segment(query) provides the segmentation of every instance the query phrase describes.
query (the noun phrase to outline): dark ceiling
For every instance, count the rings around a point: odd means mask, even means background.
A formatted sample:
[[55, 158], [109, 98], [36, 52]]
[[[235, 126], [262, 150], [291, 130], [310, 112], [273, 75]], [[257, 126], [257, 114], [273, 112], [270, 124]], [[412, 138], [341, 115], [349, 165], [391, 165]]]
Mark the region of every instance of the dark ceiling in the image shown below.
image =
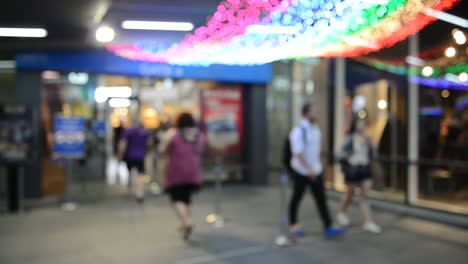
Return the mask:
[[[162, 44], [170, 44], [181, 40], [187, 33], [175, 32], [136, 31], [120, 29], [120, 23], [124, 20], [130, 19], [137, 20], [159, 20], [192, 22], [197, 27], [205, 24], [207, 17], [213, 14], [220, 0], [86, 0], [16, 0], [14, 1], [2, 1], [0, 8], [0, 27], [16, 26], [43, 27], [47, 29], [49, 33], [48, 38], [40, 39], [0, 38], [0, 59], [13, 55], [16, 51], [29, 50], [74, 50], [95, 48], [101, 45], [95, 41], [94, 32], [98, 25], [105, 24], [111, 25], [117, 30], [115, 43], [132, 43], [140, 41]], [[454, 26], [444, 22], [438, 21], [426, 28], [420, 34], [421, 51], [445, 43], [451, 38], [450, 33]], [[407, 52], [407, 41], [403, 41], [392, 48], [372, 55], [377, 57], [404, 56]], [[462, 1], [449, 13], [466, 18], [468, 13], [468, 1]]]

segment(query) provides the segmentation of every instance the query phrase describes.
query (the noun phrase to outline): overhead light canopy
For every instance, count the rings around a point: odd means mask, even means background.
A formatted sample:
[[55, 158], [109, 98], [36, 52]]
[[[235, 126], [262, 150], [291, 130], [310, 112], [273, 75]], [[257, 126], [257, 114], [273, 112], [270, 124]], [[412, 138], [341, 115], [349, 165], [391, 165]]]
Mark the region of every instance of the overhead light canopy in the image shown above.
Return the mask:
[[0, 37], [14, 37], [35, 38], [43, 38], [47, 36], [47, 30], [46, 30], [42, 28], [7, 28], [1, 27], [0, 30]]
[[194, 29], [194, 25], [192, 23], [186, 22], [177, 22], [155, 21], [138, 21], [128, 20], [122, 22], [122, 28], [126, 29], [141, 30], [150, 30], [173, 31], [191, 31]]
[[247, 27], [246, 32], [248, 34], [255, 34], [253, 33], [260, 34], [283, 34], [290, 35], [297, 34], [303, 26], [300, 24], [297, 26], [285, 26], [265, 25], [251, 25]]

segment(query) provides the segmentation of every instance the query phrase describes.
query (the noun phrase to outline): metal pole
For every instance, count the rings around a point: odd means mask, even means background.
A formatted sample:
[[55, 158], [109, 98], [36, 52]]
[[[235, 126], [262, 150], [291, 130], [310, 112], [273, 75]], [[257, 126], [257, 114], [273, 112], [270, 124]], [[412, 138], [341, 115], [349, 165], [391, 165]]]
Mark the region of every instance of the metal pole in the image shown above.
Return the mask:
[[76, 209], [76, 207], [77, 207], [75, 203], [71, 201], [71, 190], [72, 170], [72, 161], [69, 159], [65, 159], [65, 184], [64, 201], [62, 205], [62, 210], [67, 211], [72, 211]]
[[[418, 136], [419, 132], [419, 114], [418, 110], [419, 102], [419, 86], [411, 81], [412, 77], [417, 74], [417, 67], [413, 65], [409, 65], [408, 84], [408, 143], [407, 141], [408, 149], [408, 156], [410, 163], [408, 166], [408, 170], [406, 202], [410, 204], [416, 202], [418, 195], [418, 167], [415, 162], [418, 160], [419, 148]], [[419, 40], [417, 32], [409, 38], [409, 56], [417, 57], [419, 52]]]
[[[397, 99], [397, 95], [396, 86], [392, 83], [390, 86], [391, 110], [390, 112], [391, 132], [391, 156], [394, 161], [397, 157], [398, 153], [398, 119], [397, 106], [398, 108]], [[394, 162], [392, 162], [390, 172], [391, 170], [391, 187], [397, 191], [398, 185], [398, 178], [397, 164]]]
[[275, 240], [275, 244], [282, 247], [291, 245], [291, 237], [289, 234], [289, 224], [288, 215], [287, 194], [288, 180], [288, 176], [285, 172], [281, 177], [280, 182], [280, 211], [279, 228], [280, 234]]
[[[334, 110], [334, 130], [333, 132], [334, 138], [333, 142], [334, 146], [334, 155], [336, 158], [339, 154], [344, 135], [344, 100], [346, 93], [346, 62], [345, 58], [335, 58], [335, 83]], [[338, 189], [344, 187], [344, 178], [342, 174], [338, 164], [334, 164], [334, 187]]]
[[224, 226], [224, 219], [222, 215], [221, 197], [222, 195], [222, 171], [221, 162], [219, 161], [218, 160], [214, 168], [215, 179], [214, 202], [214, 213], [208, 215], [206, 218], [207, 223], [212, 224], [217, 228], [220, 228]]

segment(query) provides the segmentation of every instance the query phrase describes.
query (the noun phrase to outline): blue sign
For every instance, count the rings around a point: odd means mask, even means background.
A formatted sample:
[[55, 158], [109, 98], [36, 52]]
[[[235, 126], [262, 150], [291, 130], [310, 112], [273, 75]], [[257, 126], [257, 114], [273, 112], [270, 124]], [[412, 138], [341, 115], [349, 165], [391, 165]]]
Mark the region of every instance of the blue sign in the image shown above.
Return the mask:
[[108, 74], [155, 77], [182, 78], [202, 80], [266, 84], [272, 81], [272, 64], [242, 66], [230, 65], [190, 66], [183, 66], [160, 63], [155, 63], [125, 59], [105, 50], [95, 50], [93, 51], [70, 52], [21, 53], [16, 56], [16, 68], [19, 70], [53, 70], [69, 72], [83, 72], [101, 74]]
[[53, 154], [54, 158], [78, 159], [85, 155], [86, 122], [84, 118], [78, 118], [74, 117], [70, 118], [62, 117], [55, 117], [54, 122], [54, 137]]

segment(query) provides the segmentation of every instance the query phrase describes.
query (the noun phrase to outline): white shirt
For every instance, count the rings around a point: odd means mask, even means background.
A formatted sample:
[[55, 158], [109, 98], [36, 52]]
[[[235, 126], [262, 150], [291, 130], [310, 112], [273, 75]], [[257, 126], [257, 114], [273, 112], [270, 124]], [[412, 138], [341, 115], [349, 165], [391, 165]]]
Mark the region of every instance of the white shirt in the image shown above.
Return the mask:
[[299, 160], [297, 156], [299, 154], [303, 154], [306, 162], [313, 171], [318, 175], [323, 172], [323, 168], [320, 157], [321, 145], [321, 133], [319, 128], [317, 125], [313, 124], [306, 120], [302, 120], [299, 126], [297, 126], [290, 132], [289, 138], [291, 146], [291, 150], [293, 157], [291, 161], [291, 167], [298, 173], [304, 176], [308, 176], [309, 172], [302, 164]]
[[351, 140], [353, 140], [353, 151], [349, 159], [350, 164], [355, 166], [364, 165], [369, 165], [370, 161], [369, 160], [369, 149], [370, 147], [368, 142], [366, 138], [360, 135], [356, 134], [354, 136], [353, 134]]

